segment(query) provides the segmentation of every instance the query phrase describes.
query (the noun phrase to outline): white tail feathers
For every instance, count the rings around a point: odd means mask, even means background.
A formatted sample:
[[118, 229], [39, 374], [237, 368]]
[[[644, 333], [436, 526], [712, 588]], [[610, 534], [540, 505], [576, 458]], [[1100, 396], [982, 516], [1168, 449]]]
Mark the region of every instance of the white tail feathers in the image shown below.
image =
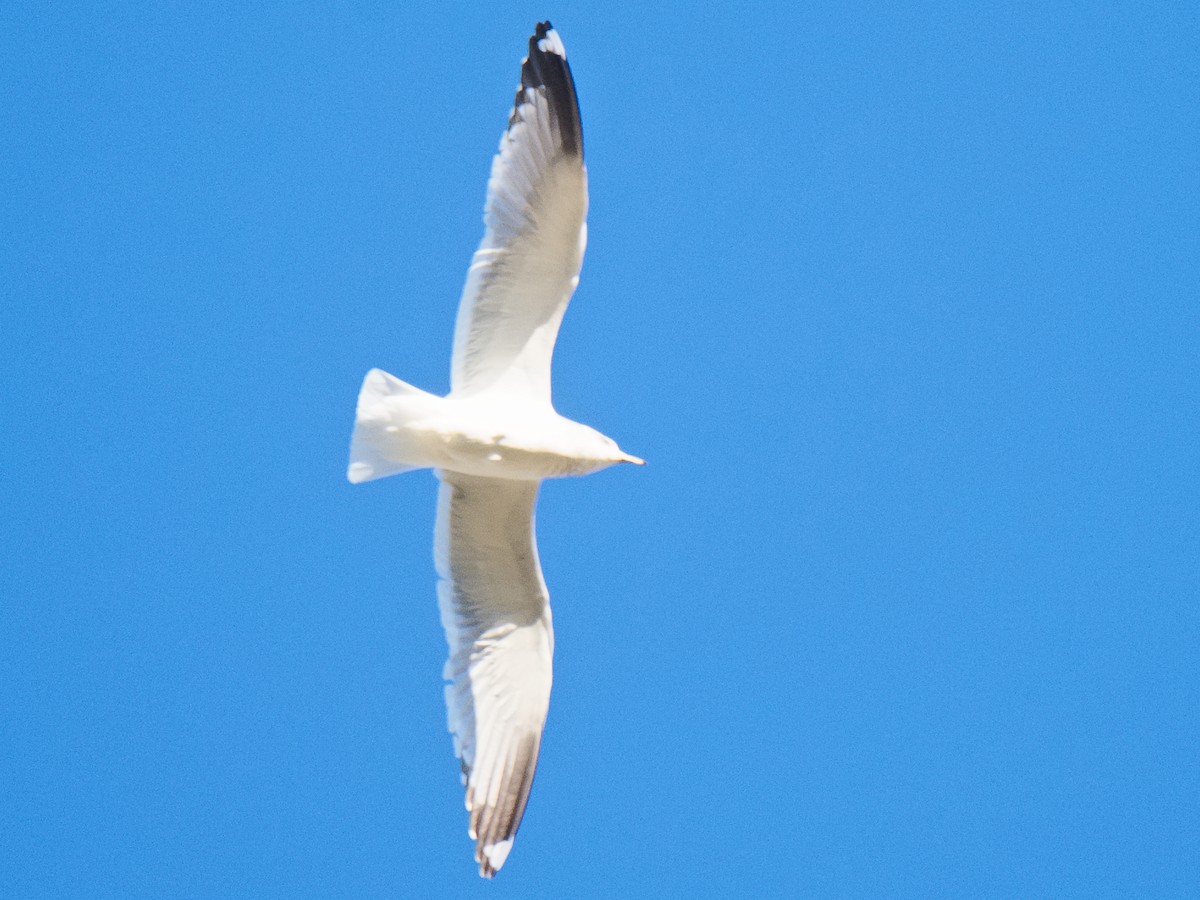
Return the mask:
[[369, 371], [365, 377], [358, 397], [347, 477], [350, 482], [359, 483], [428, 466], [417, 458], [419, 454], [406, 435], [407, 426], [441, 402], [440, 398], [412, 386], [377, 368]]

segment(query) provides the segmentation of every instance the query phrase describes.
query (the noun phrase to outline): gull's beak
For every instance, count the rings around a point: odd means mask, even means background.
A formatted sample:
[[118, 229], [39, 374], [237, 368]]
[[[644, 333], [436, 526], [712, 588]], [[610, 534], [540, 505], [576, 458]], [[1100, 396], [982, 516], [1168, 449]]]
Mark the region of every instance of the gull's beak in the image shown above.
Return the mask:
[[638, 457], [626, 454], [622, 451], [623, 455], [620, 461], [632, 463], [638, 465], [645, 465], [645, 460]]

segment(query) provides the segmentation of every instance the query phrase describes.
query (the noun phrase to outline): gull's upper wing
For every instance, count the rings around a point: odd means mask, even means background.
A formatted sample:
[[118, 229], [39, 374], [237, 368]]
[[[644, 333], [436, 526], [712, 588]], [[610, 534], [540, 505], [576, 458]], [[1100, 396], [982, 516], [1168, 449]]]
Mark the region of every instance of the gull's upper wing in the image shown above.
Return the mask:
[[440, 486], [435, 542], [439, 606], [450, 652], [445, 671], [448, 723], [463, 770], [470, 835], [476, 842], [476, 857], [482, 875], [489, 878], [503, 865], [521, 820], [532, 783], [550, 694], [553, 635], [548, 595], [540, 568], [533, 532], [533, 510], [540, 483], [470, 476], [439, 470]]
[[561, 318], [578, 281], [586, 239], [587, 183], [581, 124], [573, 79], [560, 38], [548, 22], [542, 22], [531, 39], [509, 123], [492, 166], [485, 208], [485, 235], [472, 260], [458, 313], [452, 363], [451, 392], [464, 396], [494, 389], [550, 402], [550, 361]]

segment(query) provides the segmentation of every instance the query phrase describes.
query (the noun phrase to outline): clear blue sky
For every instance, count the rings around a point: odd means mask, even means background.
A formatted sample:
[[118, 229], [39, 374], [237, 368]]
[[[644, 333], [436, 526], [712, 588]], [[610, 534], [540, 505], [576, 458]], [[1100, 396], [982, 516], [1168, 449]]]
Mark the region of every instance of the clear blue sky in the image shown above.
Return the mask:
[[[8, 4], [0, 12], [0, 711], [0, 894], [9, 897], [1180, 897], [1200, 894], [1200, 366], [1200, 126], [1196, 4], [793, 4], [691, 8], [670, 4], [363, 4], [335, 12], [306, 5]], [[436, 482], [425, 472], [352, 488], [343, 478], [355, 393], [369, 366], [444, 392], [455, 306], [481, 227], [484, 186], [534, 21], [549, 17], [565, 39], [579, 88], [592, 190], [589, 256], [556, 353], [555, 403], [650, 462], [544, 488], [537, 526], [558, 629], [555, 688], [533, 799], [510, 861], [493, 885], [477, 879], [442, 701], [442, 641], [430, 553]]]

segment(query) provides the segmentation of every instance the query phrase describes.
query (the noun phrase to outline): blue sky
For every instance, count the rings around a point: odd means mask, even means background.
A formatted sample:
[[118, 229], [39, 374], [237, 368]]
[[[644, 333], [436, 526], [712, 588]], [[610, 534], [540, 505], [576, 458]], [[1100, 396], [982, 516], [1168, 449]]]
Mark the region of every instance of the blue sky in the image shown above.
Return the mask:
[[[0, 508], [0, 894], [17, 897], [1195, 896], [1200, 890], [1200, 535], [1199, 374], [1200, 127], [1195, 4], [836, 4], [681, 8], [670, 4], [357, 4], [352, 7], [126, 4], [115, 10], [14, 2], [0, 10], [0, 284]], [[550, 17], [565, 39], [579, 89], [591, 182], [590, 249], [555, 355], [555, 402], [562, 412], [600, 428], [650, 464], [546, 485], [537, 518], [557, 632], [555, 687], [537, 781], [514, 852], [493, 885], [477, 879], [442, 702], [440, 633], [430, 549], [436, 482], [424, 472], [352, 488], [343, 477], [355, 396], [364, 371], [378, 365], [425, 389], [445, 391], [456, 298], [480, 234], [484, 184], [534, 21]]]

